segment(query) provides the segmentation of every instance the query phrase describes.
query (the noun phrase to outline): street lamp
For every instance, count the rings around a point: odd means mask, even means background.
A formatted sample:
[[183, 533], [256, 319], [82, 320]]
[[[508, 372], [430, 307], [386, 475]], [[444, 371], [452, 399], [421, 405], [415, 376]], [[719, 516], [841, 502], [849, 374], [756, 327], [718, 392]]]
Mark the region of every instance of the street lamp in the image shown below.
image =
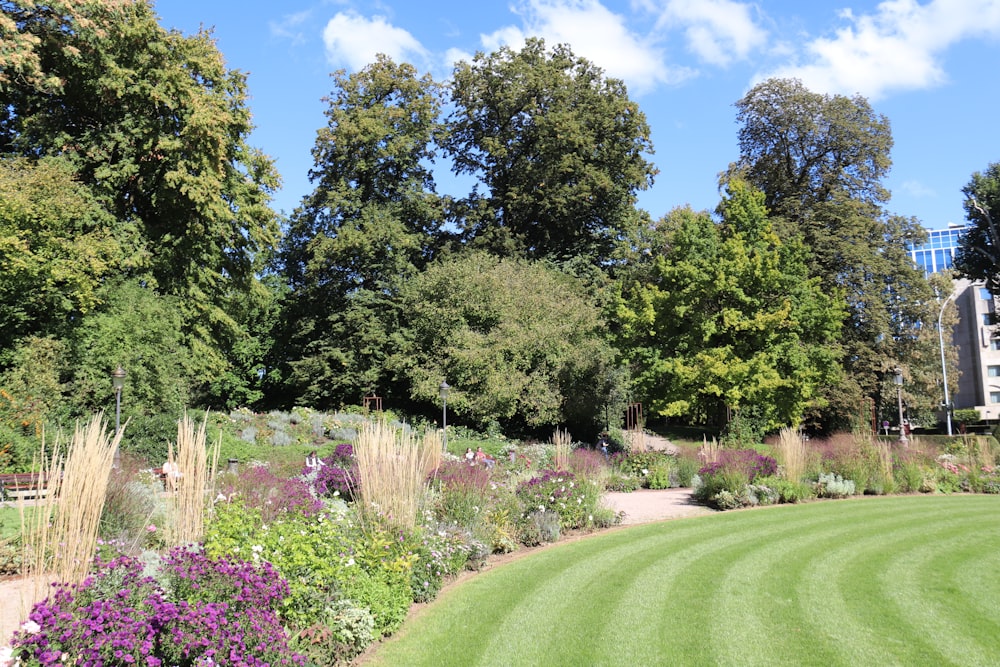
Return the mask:
[[949, 301], [955, 297], [954, 292], [944, 300], [939, 313], [938, 322], [939, 342], [942, 367], [944, 399], [944, 406], [946, 413], [947, 435], [952, 436], [952, 429], [951, 408], [949, 395], [946, 364], [942, 320], [944, 311]]
[[442, 421], [443, 427], [443, 451], [447, 453], [447, 397], [451, 387], [447, 383], [444, 379], [439, 387], [439, 393], [443, 403], [443, 417]]
[[897, 395], [899, 419], [899, 424], [900, 434], [899, 441], [904, 447], [909, 443], [906, 435], [903, 417], [903, 411], [901, 395], [901, 391], [903, 383], [903, 378], [902, 369], [898, 367], [895, 370], [895, 383], [897, 387]]
[[[116, 409], [115, 436], [118, 437], [120, 433], [121, 396], [125, 381], [126, 372], [120, 363], [116, 370], [111, 373], [111, 377], [116, 399]], [[114, 466], [119, 468], [120, 458], [120, 451], [117, 442], [114, 454]]]

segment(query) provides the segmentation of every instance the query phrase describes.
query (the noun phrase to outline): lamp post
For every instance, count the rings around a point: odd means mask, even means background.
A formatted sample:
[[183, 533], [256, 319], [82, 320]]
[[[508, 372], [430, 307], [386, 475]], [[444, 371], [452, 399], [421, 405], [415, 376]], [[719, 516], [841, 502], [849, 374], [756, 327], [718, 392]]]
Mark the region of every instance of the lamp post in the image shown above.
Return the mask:
[[[115, 429], [115, 437], [117, 438], [120, 433], [120, 422], [121, 396], [125, 381], [126, 372], [120, 363], [116, 370], [111, 373], [111, 377], [116, 398]], [[117, 442], [114, 454], [114, 466], [119, 468], [120, 458], [120, 451]]]
[[902, 369], [898, 367], [895, 370], [895, 383], [897, 387], [897, 395], [899, 419], [899, 424], [900, 434], [899, 441], [904, 447], [909, 443], [906, 435], [903, 417], [903, 411], [901, 395], [901, 391], [903, 383], [903, 378]]
[[948, 386], [947, 372], [944, 343], [942, 318], [945, 308], [950, 300], [956, 296], [954, 292], [944, 300], [939, 313], [938, 322], [939, 342], [942, 368], [944, 399], [944, 406], [946, 413], [947, 436], [952, 436], [952, 431], [951, 407]]
[[451, 387], [447, 383], [444, 379], [439, 387], [439, 392], [443, 405], [443, 417], [442, 421], [443, 429], [443, 451], [447, 453], [447, 397]]

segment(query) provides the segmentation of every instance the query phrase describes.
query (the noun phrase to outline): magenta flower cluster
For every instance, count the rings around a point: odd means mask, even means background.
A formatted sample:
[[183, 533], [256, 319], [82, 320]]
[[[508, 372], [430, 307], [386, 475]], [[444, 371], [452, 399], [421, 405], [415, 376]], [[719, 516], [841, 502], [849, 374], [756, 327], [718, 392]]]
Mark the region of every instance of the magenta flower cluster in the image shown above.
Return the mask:
[[123, 556], [107, 563], [96, 563], [96, 573], [78, 586], [57, 585], [55, 593], [32, 609], [26, 628], [15, 633], [12, 646], [15, 656], [23, 663], [46, 665], [72, 664], [90, 667], [141, 665], [153, 667], [172, 665], [223, 664], [259, 667], [270, 665], [304, 665], [305, 659], [291, 651], [276, 609], [288, 592], [288, 585], [270, 566], [223, 559], [209, 559], [199, 551], [177, 549], [164, 560], [157, 579], [143, 574], [143, 564], [134, 558]]
[[262, 518], [266, 523], [270, 523], [287, 513], [299, 513], [305, 516], [313, 516], [322, 509], [323, 504], [312, 495], [309, 484], [300, 478], [286, 478], [278, 476], [263, 466], [252, 466], [241, 470], [237, 478], [221, 491], [228, 497], [239, 497], [245, 506], [261, 510]]
[[436, 476], [443, 488], [452, 489], [472, 490], [480, 492], [484, 492], [489, 488], [491, 480], [489, 470], [485, 465], [470, 466], [465, 460], [461, 461], [443, 461], [438, 469]]
[[360, 478], [356, 464], [342, 466], [330, 461], [318, 469], [314, 483], [314, 489], [319, 496], [331, 496], [338, 495], [345, 500], [352, 500], [357, 492]]
[[738, 471], [745, 475], [751, 484], [756, 478], [770, 476], [776, 474], [778, 469], [777, 461], [769, 456], [762, 455], [755, 451], [747, 449], [737, 450], [725, 450], [720, 450], [717, 462], [707, 464], [700, 469], [698, 474], [703, 477], [710, 477], [728, 471]]

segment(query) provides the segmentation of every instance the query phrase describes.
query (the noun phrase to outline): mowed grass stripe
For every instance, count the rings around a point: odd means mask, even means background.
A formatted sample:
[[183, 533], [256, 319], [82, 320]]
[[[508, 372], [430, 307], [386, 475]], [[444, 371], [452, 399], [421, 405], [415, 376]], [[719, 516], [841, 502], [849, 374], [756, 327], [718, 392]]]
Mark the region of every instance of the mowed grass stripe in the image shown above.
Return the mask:
[[[896, 560], [912, 553], [920, 582], [925, 582], [944, 556], [940, 544], [954, 541], [963, 560], [989, 582], [980, 589], [995, 593], [1000, 586], [995, 558], [979, 552], [1000, 553], [999, 531], [981, 529], [1000, 518], [1000, 497], [963, 496], [873, 499], [783, 507], [710, 516], [625, 529], [549, 549], [475, 578], [450, 591], [375, 653], [372, 665], [571, 665], [698, 664], [741, 665], [972, 664], [956, 653], [968, 647], [968, 641], [942, 645], [928, 638], [925, 618], [907, 613], [907, 606], [890, 594]], [[979, 620], [965, 623], [970, 637], [997, 625], [996, 602], [982, 593], [963, 608]], [[962, 623], [962, 606], [947, 596], [949, 590], [961, 598], [971, 581], [956, 565], [943, 599], [933, 604], [950, 615], [948, 623]], [[978, 526], [982, 539], [961, 540]]]
[[988, 572], [1000, 572], [1000, 539], [995, 535], [981, 531], [981, 521], [975, 517], [956, 517], [937, 530], [924, 532], [922, 543], [914, 542], [907, 551], [899, 553], [887, 566], [882, 582], [886, 597], [896, 605], [901, 622], [907, 623], [911, 635], [919, 636], [927, 647], [927, 655], [962, 655], [962, 665], [994, 665], [1000, 663], [1000, 618], [995, 611], [991, 614], [970, 614], [969, 601], [976, 593], [956, 585], [956, 572], [967, 565], [971, 555], [992, 552], [993, 556]]

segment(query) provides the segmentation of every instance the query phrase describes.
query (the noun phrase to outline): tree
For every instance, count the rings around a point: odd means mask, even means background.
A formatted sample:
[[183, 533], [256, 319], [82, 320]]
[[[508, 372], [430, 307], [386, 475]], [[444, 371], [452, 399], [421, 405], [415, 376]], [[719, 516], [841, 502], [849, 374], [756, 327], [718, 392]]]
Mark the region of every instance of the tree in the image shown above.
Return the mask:
[[399, 284], [412, 278], [434, 254], [436, 237], [444, 217], [442, 200], [435, 193], [429, 162], [434, 157], [432, 139], [439, 131], [439, 90], [429, 76], [418, 77], [414, 68], [381, 55], [375, 63], [348, 77], [344, 71], [334, 73], [335, 90], [328, 99], [328, 126], [318, 131], [311, 178], [316, 187], [293, 216], [282, 251], [283, 269], [291, 289], [283, 317], [286, 346], [283, 394], [319, 407], [336, 407], [345, 402], [356, 402], [364, 392], [393, 392], [392, 378], [385, 368], [385, 359], [397, 345], [393, 332], [397, 330], [398, 308], [395, 297]]
[[494, 419], [511, 432], [538, 435], [557, 425], [568, 426], [576, 436], [596, 434], [616, 378], [614, 352], [603, 338], [605, 331], [599, 308], [591, 301], [582, 285], [574, 278], [542, 264], [513, 259], [501, 259], [478, 252], [442, 259], [406, 285], [401, 294], [407, 345], [399, 351], [396, 368], [408, 378], [414, 401], [436, 404], [439, 384], [445, 378], [453, 388], [448, 405], [458, 419], [484, 428]]
[[9, 363], [2, 353], [12, 351], [23, 338], [34, 336], [63, 338], [79, 318], [99, 306], [99, 290], [102, 283], [116, 275], [135, 253], [138, 246], [135, 230], [116, 226], [108, 213], [95, 199], [89, 189], [77, 181], [72, 168], [65, 159], [55, 157], [36, 160], [24, 158], [0, 159], [0, 263], [4, 267], [0, 275], [0, 367]]
[[1000, 162], [990, 164], [985, 172], [975, 172], [969, 183], [963, 190], [966, 200], [964, 204], [967, 218], [972, 224], [971, 228], [963, 234], [960, 248], [955, 259], [955, 267], [961, 275], [969, 279], [984, 282], [992, 294], [1000, 296]]
[[[776, 231], [784, 238], [800, 238], [810, 250], [809, 274], [819, 278], [825, 293], [842, 293], [848, 312], [839, 337], [844, 348], [842, 381], [827, 388], [827, 407], [815, 419], [825, 428], [845, 428], [852, 422], [864, 397], [874, 397], [880, 406], [888, 403], [887, 382], [896, 367], [922, 363], [919, 359], [932, 352], [931, 340], [921, 334], [922, 323], [936, 320], [931, 286], [909, 257], [908, 246], [922, 242], [926, 234], [916, 219], [891, 215], [882, 208], [890, 196], [882, 182], [891, 165], [892, 139], [888, 119], [875, 113], [865, 98], [822, 95], [807, 90], [799, 81], [772, 79], [757, 85], [736, 104], [740, 123], [740, 160], [730, 167], [729, 175], [743, 174], [751, 184], [762, 190]], [[919, 400], [932, 401], [932, 393]]]
[[75, 177], [116, 220], [111, 236], [120, 237], [120, 230], [136, 230], [142, 245], [119, 268], [123, 276], [136, 277], [165, 294], [178, 296], [184, 334], [193, 357], [191, 369], [199, 382], [206, 382], [226, 365], [223, 352], [244, 333], [228, 309], [232, 290], [244, 290], [253, 282], [279, 237], [278, 219], [267, 205], [278, 178], [269, 159], [246, 143], [251, 127], [244, 74], [227, 69], [208, 31], [189, 37], [161, 28], [150, 2], [143, 0], [67, 0], [51, 2], [0, 0], [4, 18], [0, 30], [5, 36], [17, 34], [13, 49], [0, 59], [4, 104], [0, 114], [0, 152], [32, 158], [58, 155], [72, 165]]
[[603, 76], [602, 71], [584, 59], [576, 57], [565, 44], [548, 51], [541, 39], [530, 39], [518, 53], [506, 46], [491, 54], [478, 53], [471, 63], [461, 62], [455, 68], [450, 94], [454, 107], [442, 145], [454, 163], [456, 174], [476, 176], [480, 183], [458, 208], [468, 243], [499, 255], [563, 261], [579, 255], [601, 266], [611, 260], [619, 243], [633, 233], [640, 218], [635, 208], [637, 192], [650, 186], [655, 170], [643, 155], [652, 152], [647, 121], [637, 105], [629, 99], [623, 82]]
[[638, 279], [626, 284], [619, 312], [621, 347], [630, 360], [639, 391], [652, 414], [686, 417], [696, 422], [727, 422], [730, 416], [744, 412], [759, 415], [766, 430], [800, 423], [807, 410], [821, 402], [821, 388], [837, 378], [839, 350], [835, 340], [844, 314], [836, 294], [825, 294], [817, 278], [809, 278], [805, 248], [793, 239], [783, 241], [774, 232], [763, 203], [764, 194], [736, 178], [727, 184], [727, 196], [718, 207], [723, 222], [715, 223], [709, 215], [686, 208], [675, 210], [657, 226], [664, 250]]

